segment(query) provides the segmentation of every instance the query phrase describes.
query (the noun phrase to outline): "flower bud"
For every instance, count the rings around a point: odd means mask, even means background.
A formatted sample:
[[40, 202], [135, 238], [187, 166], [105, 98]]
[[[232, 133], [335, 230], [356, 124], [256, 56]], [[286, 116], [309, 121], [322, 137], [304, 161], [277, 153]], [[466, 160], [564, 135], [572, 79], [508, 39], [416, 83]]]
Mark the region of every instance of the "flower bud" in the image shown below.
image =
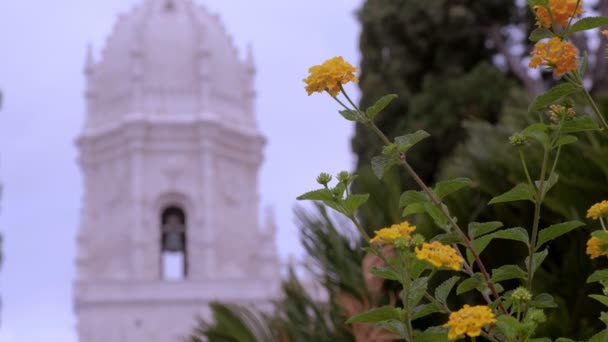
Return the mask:
[[341, 171], [343, 172], [338, 173], [336, 177], [337, 177], [338, 181], [346, 183], [350, 182], [349, 181], [351, 176], [349, 172], [345, 171]]
[[322, 185], [325, 186], [332, 180], [332, 176], [330, 174], [326, 173], [321, 173], [316, 179], [317, 182]]
[[524, 302], [529, 302], [532, 298], [532, 294], [525, 288], [521, 286], [514, 290], [512, 294], [512, 298], [517, 301]]
[[512, 145], [517, 147], [520, 146], [524, 145], [526, 141], [526, 136], [522, 133], [517, 133], [508, 138], [510, 139], [509, 140]]

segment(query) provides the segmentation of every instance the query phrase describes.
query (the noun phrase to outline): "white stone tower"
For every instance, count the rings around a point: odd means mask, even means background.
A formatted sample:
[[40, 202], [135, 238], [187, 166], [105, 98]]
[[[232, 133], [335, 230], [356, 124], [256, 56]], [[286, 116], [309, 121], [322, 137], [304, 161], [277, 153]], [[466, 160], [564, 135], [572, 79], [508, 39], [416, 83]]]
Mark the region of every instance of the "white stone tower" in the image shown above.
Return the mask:
[[257, 179], [265, 140], [258, 130], [254, 110], [254, 68], [251, 52], [243, 62], [218, 18], [189, 0], [143, 0], [142, 4], [120, 17], [97, 63], [89, 51], [85, 66], [87, 111], [85, 127], [77, 142], [85, 188], [78, 241], [77, 279], [74, 290], [78, 335], [81, 342], [175, 342], [190, 332], [196, 316], [208, 316], [207, 303], [213, 300], [263, 305], [277, 296], [280, 276], [275, 244], [275, 229], [272, 218], [259, 225]]

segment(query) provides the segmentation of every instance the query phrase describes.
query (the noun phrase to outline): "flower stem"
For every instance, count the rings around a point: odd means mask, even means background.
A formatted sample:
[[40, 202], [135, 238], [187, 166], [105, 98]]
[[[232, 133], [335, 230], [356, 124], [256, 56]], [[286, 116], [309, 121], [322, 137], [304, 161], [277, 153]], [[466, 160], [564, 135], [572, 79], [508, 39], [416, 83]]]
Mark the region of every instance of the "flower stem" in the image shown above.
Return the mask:
[[573, 74], [575, 79], [578, 84], [583, 90], [583, 94], [588, 103], [591, 107], [602, 127], [602, 130], [606, 133], [608, 133], [608, 124], [606, 120], [597, 106], [597, 105], [584, 85], [583, 81], [577, 70]]
[[527, 289], [532, 292], [532, 282], [534, 273], [533, 266], [533, 256], [535, 252], [536, 248], [536, 242], [538, 233], [538, 229], [540, 220], [540, 212], [543, 200], [544, 200], [545, 176], [547, 165], [549, 151], [549, 147], [545, 143], [544, 150], [539, 185], [535, 198], [535, 206], [532, 231], [529, 247], [528, 273], [527, 284]]
[[518, 149], [521, 163], [525, 172], [525, 174], [530, 185], [532, 187], [536, 190], [536, 186], [532, 180], [530, 176], [529, 172], [525, 158], [521, 149]]

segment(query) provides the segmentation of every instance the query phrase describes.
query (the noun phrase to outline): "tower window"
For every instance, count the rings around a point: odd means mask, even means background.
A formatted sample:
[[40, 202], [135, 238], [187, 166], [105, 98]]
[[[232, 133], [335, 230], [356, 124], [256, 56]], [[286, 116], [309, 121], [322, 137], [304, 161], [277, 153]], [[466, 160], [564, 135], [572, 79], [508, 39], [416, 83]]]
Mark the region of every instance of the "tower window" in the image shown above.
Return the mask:
[[186, 249], [187, 245], [186, 232], [186, 216], [183, 210], [178, 207], [172, 206], [166, 208], [161, 215], [161, 274], [163, 279], [168, 280], [176, 280], [185, 279], [187, 275], [187, 256]]

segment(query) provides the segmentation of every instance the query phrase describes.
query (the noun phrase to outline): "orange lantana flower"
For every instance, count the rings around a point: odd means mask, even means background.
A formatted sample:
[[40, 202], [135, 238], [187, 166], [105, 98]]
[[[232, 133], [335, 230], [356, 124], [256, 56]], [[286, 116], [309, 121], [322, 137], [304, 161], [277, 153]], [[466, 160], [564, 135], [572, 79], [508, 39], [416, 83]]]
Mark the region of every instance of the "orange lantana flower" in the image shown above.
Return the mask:
[[549, 8], [542, 6], [535, 6], [534, 8], [537, 19], [537, 25], [540, 27], [551, 28], [552, 24], [551, 17], [553, 18], [553, 21], [562, 27], [566, 27], [571, 18], [579, 15], [583, 13], [582, 4], [583, 0], [549, 0]]
[[568, 72], [576, 69], [577, 65], [577, 57], [578, 51], [572, 43], [564, 41], [557, 37], [554, 37], [547, 41], [538, 41], [535, 45], [529, 65], [530, 68], [535, 68], [539, 66], [547, 66], [552, 67], [555, 76], [560, 76]]

